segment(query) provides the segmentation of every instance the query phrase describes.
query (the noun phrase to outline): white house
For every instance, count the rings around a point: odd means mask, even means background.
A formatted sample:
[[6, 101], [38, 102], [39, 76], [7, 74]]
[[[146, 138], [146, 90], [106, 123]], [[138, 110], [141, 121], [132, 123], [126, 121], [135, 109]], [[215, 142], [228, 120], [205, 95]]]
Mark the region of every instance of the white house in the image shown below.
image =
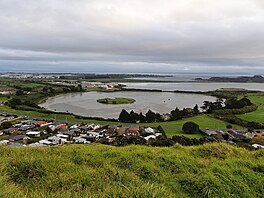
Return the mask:
[[149, 127], [145, 129], [145, 132], [150, 134], [154, 134], [154, 129], [150, 127]]
[[40, 137], [41, 136], [41, 132], [37, 131], [30, 131], [26, 133], [27, 136], [32, 137]]
[[156, 139], [156, 136], [154, 135], [150, 135], [143, 138], [148, 141], [151, 139]]

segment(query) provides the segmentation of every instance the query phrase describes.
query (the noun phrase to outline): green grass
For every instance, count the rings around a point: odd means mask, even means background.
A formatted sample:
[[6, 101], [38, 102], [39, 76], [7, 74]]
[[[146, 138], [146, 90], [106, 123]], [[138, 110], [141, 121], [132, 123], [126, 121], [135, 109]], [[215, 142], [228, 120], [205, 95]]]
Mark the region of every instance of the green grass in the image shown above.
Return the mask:
[[238, 115], [236, 116], [244, 120], [257, 122], [262, 123], [264, 124], [264, 95], [262, 94], [258, 94], [260, 95], [249, 95], [248, 97], [251, 101], [253, 103], [257, 105], [258, 107], [258, 109], [256, 111], [248, 113], [242, 115]]
[[98, 103], [107, 104], [131, 104], [135, 102], [135, 100], [131, 98], [104, 98], [102, 99], [98, 99], [97, 101]]
[[9, 98], [6, 96], [1, 96], [0, 94], [0, 103], [8, 102], [7, 101], [11, 98]]
[[[201, 129], [210, 128], [227, 128], [225, 127], [229, 124], [227, 122], [213, 118], [207, 115], [199, 115], [194, 117], [182, 119], [182, 120], [166, 122], [148, 123], [141, 124], [139, 125], [156, 126], [162, 126], [166, 133], [168, 137], [172, 137], [174, 135], [183, 135], [190, 138], [199, 138], [203, 136], [199, 134], [186, 134], [181, 130], [184, 123], [191, 121], [192, 121], [199, 125]], [[236, 129], [240, 129], [243, 127], [236, 125], [231, 125]]]
[[225, 198], [234, 197], [263, 197], [264, 191], [263, 185], [264, 181], [264, 154], [263, 150], [255, 151], [250, 151], [224, 144], [216, 143], [202, 146], [190, 147], [183, 147], [178, 145], [168, 148], [164, 147], [160, 148], [141, 146], [113, 147], [109, 146], [92, 144], [87, 146], [83, 145], [73, 145], [57, 147], [29, 148], [16, 148], [0, 147], [0, 197], [64, 197], [62, 198], [79, 197], [105, 198], [114, 197], [153, 197], [151, 198], [176, 197], [182, 198], [189, 197], [221, 197]]

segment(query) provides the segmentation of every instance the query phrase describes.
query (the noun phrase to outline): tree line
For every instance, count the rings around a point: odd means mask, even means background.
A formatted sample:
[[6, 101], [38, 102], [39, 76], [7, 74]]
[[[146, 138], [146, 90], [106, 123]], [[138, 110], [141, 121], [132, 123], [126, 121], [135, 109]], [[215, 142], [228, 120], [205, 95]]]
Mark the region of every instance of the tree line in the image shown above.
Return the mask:
[[198, 105], [197, 104], [193, 107], [195, 108], [185, 108], [181, 110], [176, 107], [176, 108], [169, 113], [161, 115], [161, 114], [154, 112], [150, 110], [144, 115], [142, 112], [138, 113], [137, 113], [132, 110], [130, 113], [123, 109], [122, 110], [120, 114], [118, 119], [120, 122], [129, 123], [149, 123], [174, 120], [179, 120], [183, 118], [191, 117], [200, 113]]

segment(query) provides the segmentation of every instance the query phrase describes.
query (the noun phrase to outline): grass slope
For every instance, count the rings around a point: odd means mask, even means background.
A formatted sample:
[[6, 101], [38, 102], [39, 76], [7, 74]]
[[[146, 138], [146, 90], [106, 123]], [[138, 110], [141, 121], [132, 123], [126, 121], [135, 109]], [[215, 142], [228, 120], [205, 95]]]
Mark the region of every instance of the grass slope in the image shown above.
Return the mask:
[[252, 102], [258, 106], [258, 109], [256, 111], [248, 113], [241, 115], [237, 115], [237, 117], [241, 118], [241, 119], [249, 121], [253, 121], [257, 122], [262, 123], [264, 124], [264, 96], [263, 94], [261, 95], [249, 95], [248, 97]]
[[224, 144], [215, 143], [202, 146], [190, 147], [183, 147], [178, 145], [168, 148], [157, 148], [141, 146], [115, 147], [93, 144], [88, 146], [80, 145], [72, 145], [59, 147], [27, 148], [16, 148], [0, 147], [0, 197], [92, 197], [182, 197], [252, 197], [262, 197], [264, 193], [264, 150], [254, 151], [250, 151]]

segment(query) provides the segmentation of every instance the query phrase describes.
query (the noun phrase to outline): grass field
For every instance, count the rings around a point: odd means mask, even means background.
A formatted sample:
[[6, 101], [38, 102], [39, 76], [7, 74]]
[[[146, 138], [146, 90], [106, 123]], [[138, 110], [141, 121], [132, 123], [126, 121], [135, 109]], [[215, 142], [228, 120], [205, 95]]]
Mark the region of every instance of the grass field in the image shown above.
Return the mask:
[[262, 94], [263, 95], [259, 94], [261, 95], [249, 95], [248, 97], [251, 101], [252, 102], [258, 106], [258, 109], [256, 111], [248, 113], [242, 115], [238, 115], [236, 116], [244, 120], [257, 122], [262, 123], [264, 124], [264, 95]]
[[200, 146], [190, 147], [184, 147], [177, 145], [169, 148], [165, 147], [160, 148], [140, 146], [115, 147], [93, 144], [87, 146], [83, 145], [72, 145], [56, 147], [30, 148], [16, 148], [0, 147], [0, 197], [61, 197], [65, 198], [76, 197], [108, 198], [113, 197], [136, 197], [141, 198], [150, 197], [154, 198], [173, 197], [185, 198], [186, 197], [221, 197], [225, 198], [236, 197], [263, 197], [264, 191], [263, 185], [264, 181], [264, 154], [263, 150], [255, 151], [250, 151], [224, 144], [217, 143]]

